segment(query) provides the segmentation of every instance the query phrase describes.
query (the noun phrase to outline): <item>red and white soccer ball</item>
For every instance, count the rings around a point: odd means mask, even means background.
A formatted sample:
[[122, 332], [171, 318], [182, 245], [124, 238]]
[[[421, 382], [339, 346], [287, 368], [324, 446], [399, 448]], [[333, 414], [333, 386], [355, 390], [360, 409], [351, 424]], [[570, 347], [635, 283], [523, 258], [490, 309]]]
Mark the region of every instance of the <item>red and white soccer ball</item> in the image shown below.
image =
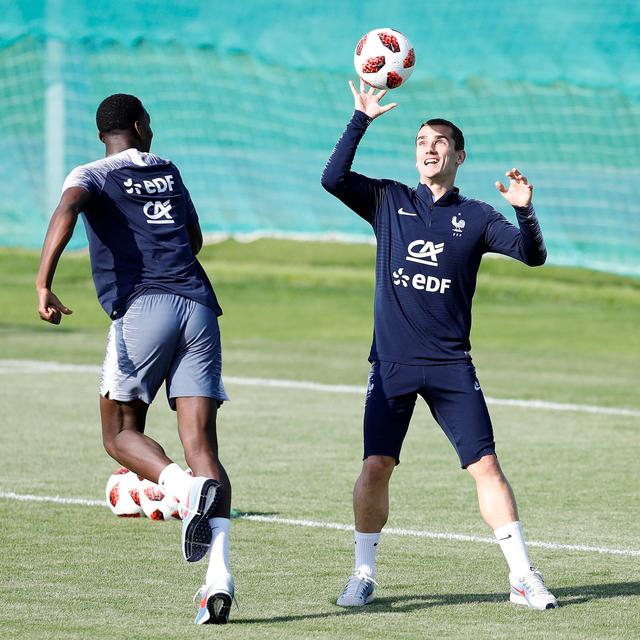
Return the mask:
[[178, 511], [178, 499], [171, 496], [167, 496], [161, 487], [157, 484], [145, 479], [140, 484], [140, 503], [142, 510], [146, 516], [156, 521], [176, 519], [180, 519]]
[[142, 513], [140, 498], [140, 478], [134, 473], [123, 467], [112, 473], [108, 480], [106, 487], [106, 500], [112, 512], [119, 517], [140, 517]]
[[360, 39], [354, 52], [354, 65], [359, 77], [366, 83], [378, 89], [393, 89], [398, 87], [408, 79], [415, 67], [415, 52], [407, 37], [400, 32], [390, 28], [379, 28], [369, 32]]

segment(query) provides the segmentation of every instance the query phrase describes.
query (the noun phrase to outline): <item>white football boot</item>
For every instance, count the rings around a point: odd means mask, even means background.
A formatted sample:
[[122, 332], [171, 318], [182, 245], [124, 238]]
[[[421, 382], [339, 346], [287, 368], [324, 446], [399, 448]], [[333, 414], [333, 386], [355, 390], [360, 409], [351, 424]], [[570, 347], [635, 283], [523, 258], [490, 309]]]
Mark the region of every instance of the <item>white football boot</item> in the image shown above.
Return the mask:
[[337, 600], [337, 605], [344, 607], [357, 607], [366, 605], [374, 600], [374, 585], [377, 585], [374, 579], [365, 573], [356, 571], [349, 578], [342, 592]]
[[517, 577], [513, 574], [509, 574], [510, 584], [510, 601], [515, 604], [520, 605], [539, 610], [554, 609], [558, 607], [558, 603], [555, 597], [547, 588], [544, 583], [542, 575], [535, 567], [531, 567], [529, 572], [521, 577]]
[[211, 543], [212, 533], [209, 521], [217, 503], [220, 493], [220, 484], [216, 479], [195, 476], [190, 489], [186, 505], [179, 505], [179, 514], [182, 519], [182, 527], [181, 544], [184, 558], [189, 562], [197, 562], [205, 556]]
[[214, 583], [207, 585], [203, 585], [196, 593], [194, 597], [194, 601], [198, 600], [198, 611], [195, 620], [195, 624], [227, 624], [232, 603], [235, 599], [234, 594], [234, 584], [232, 576], [229, 576], [222, 584]]

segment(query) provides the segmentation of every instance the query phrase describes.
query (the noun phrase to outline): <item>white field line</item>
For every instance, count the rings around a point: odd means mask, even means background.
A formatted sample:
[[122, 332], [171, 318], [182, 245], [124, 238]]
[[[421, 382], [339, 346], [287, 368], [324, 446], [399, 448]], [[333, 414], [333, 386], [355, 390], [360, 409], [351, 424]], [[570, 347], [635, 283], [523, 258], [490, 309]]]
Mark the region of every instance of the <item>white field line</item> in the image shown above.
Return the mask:
[[0, 499], [23, 501], [30, 502], [39, 502], [66, 505], [93, 506], [102, 506], [106, 508], [107, 504], [105, 500], [94, 500], [79, 498], [72, 498], [57, 496], [47, 496], [27, 494], [21, 494], [0, 490]]
[[[488, 404], [498, 406], [507, 406], [531, 409], [625, 416], [632, 417], [640, 417], [640, 410], [618, 407], [609, 407], [581, 404], [550, 402], [541, 400], [513, 399], [508, 399], [485, 397]], [[343, 394], [354, 394], [363, 396], [366, 388], [356, 385], [347, 385], [325, 384], [307, 381], [299, 381], [283, 379], [256, 378], [229, 376], [224, 376], [225, 382], [246, 386], [255, 386], [281, 388]], [[20, 373], [29, 374], [76, 372], [83, 373], [98, 373], [101, 369], [94, 365], [82, 365], [30, 360], [6, 360], [0, 360], [0, 374], [11, 375]]]
[[[384, 529], [384, 534], [405, 537], [412, 537], [487, 544], [498, 544], [494, 538], [451, 533], [435, 532], [389, 527]], [[300, 519], [283, 518], [276, 516], [253, 515], [247, 514], [238, 516], [239, 519], [255, 522], [312, 528], [345, 531], [353, 531], [353, 525]], [[64, 505], [99, 507], [107, 507], [107, 503], [103, 500], [22, 494], [0, 490], [0, 499], [33, 502], [50, 503]], [[583, 545], [574, 545], [537, 541], [528, 541], [527, 546], [551, 550], [571, 551], [626, 556], [640, 556], [640, 550], [611, 548]]]

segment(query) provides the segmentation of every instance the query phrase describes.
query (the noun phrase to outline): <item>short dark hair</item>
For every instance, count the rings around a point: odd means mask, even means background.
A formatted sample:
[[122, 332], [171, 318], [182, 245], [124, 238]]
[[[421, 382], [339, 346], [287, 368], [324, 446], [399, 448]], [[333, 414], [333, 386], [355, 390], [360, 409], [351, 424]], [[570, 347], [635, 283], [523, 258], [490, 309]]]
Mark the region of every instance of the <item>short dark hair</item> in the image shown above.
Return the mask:
[[421, 124], [419, 129], [425, 126], [442, 125], [449, 127], [452, 131], [452, 137], [454, 144], [454, 150], [457, 151], [463, 150], [465, 143], [463, 134], [459, 127], [446, 119], [438, 118], [432, 118]]
[[128, 94], [118, 93], [105, 98], [100, 104], [96, 113], [96, 122], [98, 130], [103, 133], [110, 133], [116, 131], [130, 131], [134, 130], [134, 123], [141, 120], [144, 114], [144, 108], [141, 102], [137, 97]]

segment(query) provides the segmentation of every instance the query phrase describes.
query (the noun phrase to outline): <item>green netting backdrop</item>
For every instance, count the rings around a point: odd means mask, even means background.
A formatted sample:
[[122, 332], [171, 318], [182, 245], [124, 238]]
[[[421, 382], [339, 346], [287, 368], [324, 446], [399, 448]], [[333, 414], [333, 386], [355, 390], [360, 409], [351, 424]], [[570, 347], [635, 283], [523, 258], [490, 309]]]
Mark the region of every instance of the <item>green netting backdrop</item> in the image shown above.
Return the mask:
[[[486, 200], [511, 215], [492, 184], [511, 166], [518, 166], [535, 183], [535, 198], [552, 261], [640, 276], [640, 3], [636, 0], [536, 0], [526, 3], [468, 0], [399, 1], [301, 0], [222, 2], [175, 0], [169, 3], [132, 0], [93, 2], [86, 0], [0, 1], [0, 245], [39, 247], [67, 171], [104, 154], [95, 131], [94, 111], [102, 98], [117, 91], [137, 94], [151, 112], [155, 152], [176, 161], [190, 189], [206, 234], [264, 234], [362, 239], [370, 234], [367, 226], [321, 189], [318, 177], [353, 108], [346, 80], [354, 76], [351, 55], [360, 35], [374, 27], [391, 26], [408, 34], [416, 49], [417, 67], [408, 84], [392, 93], [400, 107], [373, 124], [361, 146], [355, 167], [368, 175], [395, 178], [415, 185], [414, 134], [423, 119], [438, 116], [456, 121], [466, 134], [469, 157], [458, 177], [463, 193]], [[75, 248], [86, 244], [83, 230], [71, 242]]]

